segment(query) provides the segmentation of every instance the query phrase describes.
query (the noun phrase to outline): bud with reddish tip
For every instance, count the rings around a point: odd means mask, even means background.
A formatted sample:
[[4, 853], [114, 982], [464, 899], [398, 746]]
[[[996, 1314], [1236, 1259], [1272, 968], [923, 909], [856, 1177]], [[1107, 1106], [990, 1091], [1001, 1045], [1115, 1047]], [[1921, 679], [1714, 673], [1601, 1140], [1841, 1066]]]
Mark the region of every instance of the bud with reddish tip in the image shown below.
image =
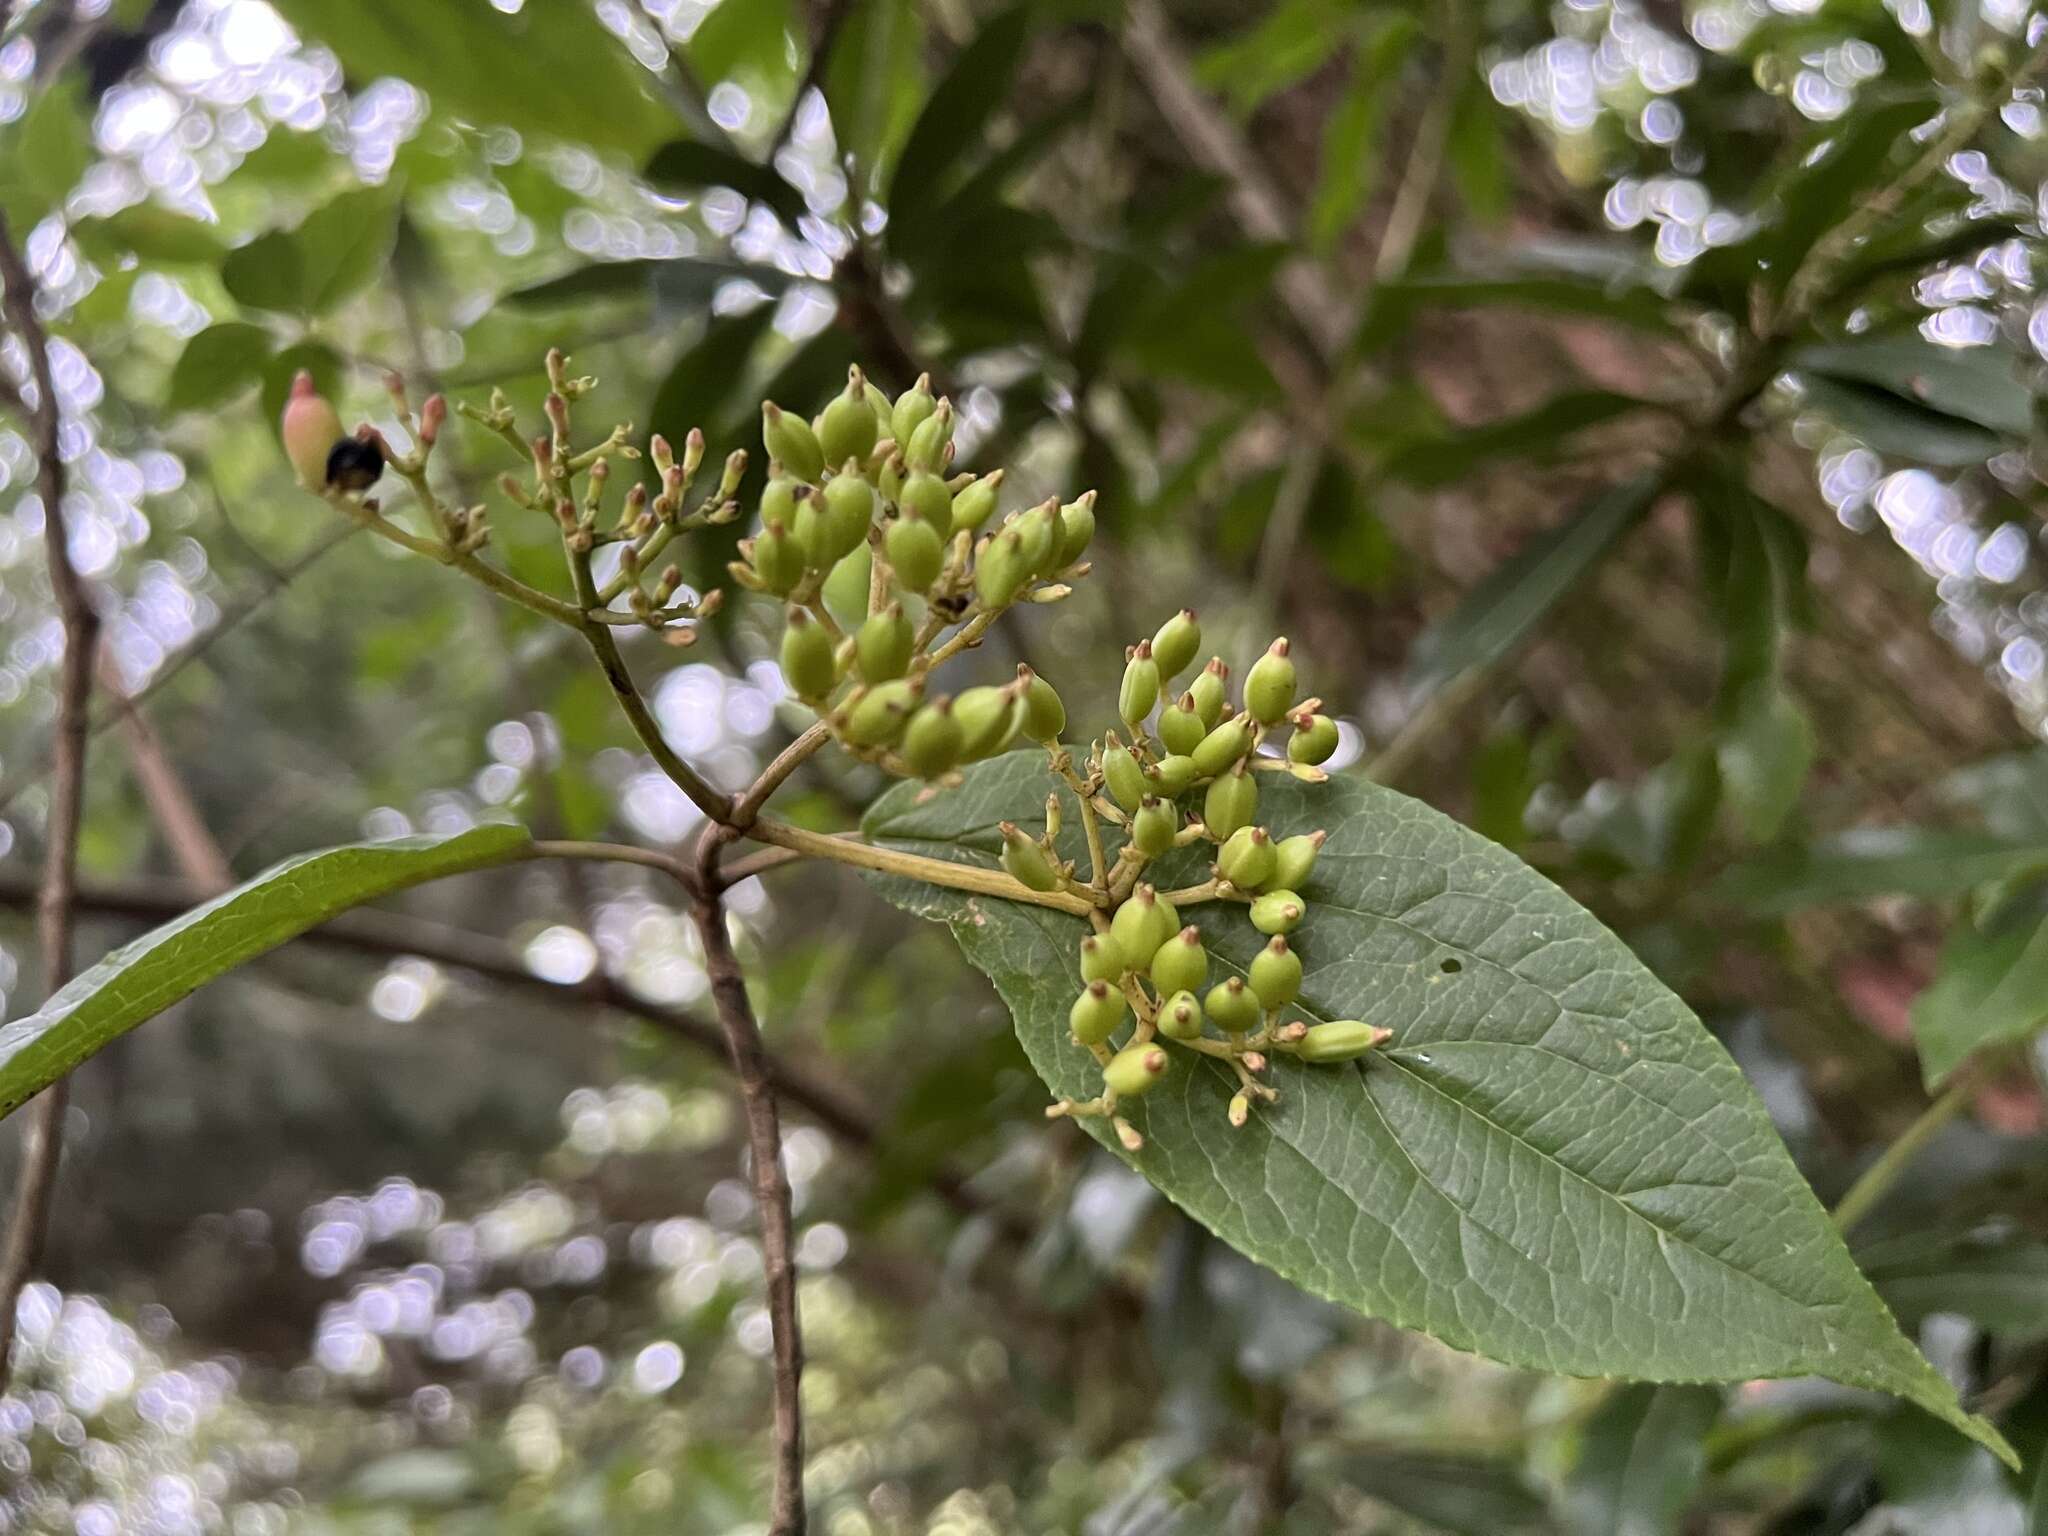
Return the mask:
[[281, 433], [284, 449], [302, 484], [317, 493], [327, 485], [327, 464], [331, 451], [345, 438], [340, 418], [332, 404], [319, 393], [310, 371], [300, 370], [295, 376], [281, 421]]
[[430, 396], [423, 404], [420, 417], [419, 439], [422, 445], [430, 447], [436, 442], [441, 427], [446, 420], [447, 406], [444, 395], [437, 393]]

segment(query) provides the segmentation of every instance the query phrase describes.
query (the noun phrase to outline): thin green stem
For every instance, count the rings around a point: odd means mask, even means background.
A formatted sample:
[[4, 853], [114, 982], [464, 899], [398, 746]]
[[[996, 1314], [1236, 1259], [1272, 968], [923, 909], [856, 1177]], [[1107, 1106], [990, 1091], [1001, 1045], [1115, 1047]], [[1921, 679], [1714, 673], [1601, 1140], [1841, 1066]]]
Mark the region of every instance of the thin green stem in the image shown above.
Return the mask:
[[1836, 1206], [1832, 1214], [1837, 1230], [1845, 1233], [1866, 1216], [1940, 1130], [1967, 1105], [1979, 1085], [1981, 1069], [1966, 1066], [1955, 1073], [1948, 1086], [1858, 1178]]
[[731, 807], [726, 797], [714, 789], [685, 762], [666, 741], [633, 680], [610, 630], [600, 623], [577, 624], [596, 659], [615, 698], [640, 741], [664, 773], [714, 822], [727, 823], [731, 820]]
[[884, 873], [901, 875], [942, 886], [1050, 908], [1079, 916], [1086, 916], [1097, 904], [1067, 890], [1035, 891], [999, 871], [915, 855], [877, 846], [850, 837], [818, 833], [773, 820], [758, 819], [745, 835], [759, 841], [798, 852]]

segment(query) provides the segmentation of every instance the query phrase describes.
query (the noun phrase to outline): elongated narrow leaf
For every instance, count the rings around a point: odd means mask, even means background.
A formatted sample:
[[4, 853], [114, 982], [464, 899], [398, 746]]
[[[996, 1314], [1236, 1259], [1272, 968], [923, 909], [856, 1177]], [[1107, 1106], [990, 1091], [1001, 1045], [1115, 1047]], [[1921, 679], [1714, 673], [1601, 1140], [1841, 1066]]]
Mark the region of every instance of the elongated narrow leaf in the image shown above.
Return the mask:
[[1504, 1460], [1391, 1449], [1353, 1452], [1336, 1461], [1329, 1470], [1370, 1498], [1449, 1536], [1547, 1536], [1556, 1530], [1544, 1502], [1515, 1467]]
[[725, 283], [747, 281], [772, 295], [781, 293], [792, 280], [778, 269], [753, 263], [705, 258], [689, 257], [664, 259], [632, 259], [591, 263], [505, 294], [503, 302], [526, 309], [564, 306], [595, 300], [656, 297], [701, 308]]
[[2026, 1040], [2048, 1022], [2048, 921], [2038, 900], [2024, 900], [1997, 914], [1986, 927], [1960, 919], [1944, 946], [1935, 980], [1912, 1004], [1911, 1023], [1927, 1086], [1936, 1087], [1979, 1047]]
[[1807, 159], [1782, 179], [1775, 192], [1772, 219], [1754, 240], [1732, 249], [1737, 256], [1763, 262], [1766, 280], [1779, 289], [1789, 282], [1815, 243], [1855, 206], [1873, 193], [1893, 155], [1904, 153], [1908, 132], [1933, 114], [1934, 104], [1925, 97], [1916, 96], [1872, 105], [1842, 118], [1824, 151]]
[[1705, 1469], [1704, 1438], [1719, 1414], [1720, 1394], [1711, 1388], [1637, 1385], [1614, 1392], [1587, 1426], [1578, 1462], [1563, 1492], [1570, 1529], [1612, 1536], [1675, 1536]]
[[1608, 390], [1576, 390], [1562, 393], [1525, 412], [1455, 431], [1445, 436], [1409, 442], [1397, 448], [1383, 465], [1388, 475], [1417, 485], [1432, 486], [1450, 483], [1497, 458], [1554, 455], [1575, 432], [1649, 406], [1649, 402]]
[[1414, 50], [1421, 28], [1406, 14], [1394, 13], [1374, 18], [1356, 48], [1348, 90], [1329, 117], [1324, 130], [1316, 189], [1307, 220], [1310, 244], [1327, 256], [1372, 195], [1381, 166], [1377, 150], [1388, 115], [1397, 97], [1396, 80]]
[[[1322, 1297], [1517, 1365], [1570, 1374], [1680, 1381], [1816, 1374], [1901, 1395], [2007, 1455], [1997, 1431], [1962, 1411], [1950, 1386], [1901, 1335], [1796, 1170], [1739, 1070], [1697, 1019], [1595, 918], [1523, 862], [1420, 803], [1356, 779], [1310, 787], [1279, 774], [1261, 784], [1259, 816], [1277, 838], [1325, 826], [1331, 835], [1306, 889], [1309, 913], [1293, 937], [1306, 966], [1298, 1008], [1309, 1019], [1364, 1018], [1393, 1029], [1393, 1042], [1366, 1060], [1332, 1068], [1277, 1061], [1269, 1074], [1282, 1097], [1233, 1130], [1225, 1112], [1236, 1082], [1221, 1062], [1189, 1055], [1132, 1111], [1146, 1144], [1127, 1159], [1192, 1216], [1244, 1253]], [[891, 876], [876, 882], [899, 906], [949, 924], [969, 960], [994, 980], [1034, 1067], [1056, 1094], [1082, 1100], [1101, 1091], [1097, 1063], [1068, 1037], [1083, 922], [1063, 914]], [[961, 787], [926, 798], [922, 785], [901, 785], [872, 806], [864, 828], [880, 844], [951, 861], [992, 864], [999, 821], [1044, 825], [1045, 756], [1029, 751], [975, 766]], [[1244, 973], [1263, 941], [1239, 906], [1209, 902], [1181, 914], [1202, 929], [1213, 978]], [[1162, 890], [1206, 874], [1208, 853], [1190, 847], [1153, 867]], [[1061, 852], [1084, 859], [1076, 807], [1065, 810]], [[1091, 1134], [1116, 1147], [1102, 1121], [1082, 1121]]]
[[1844, 429], [1880, 452], [1935, 466], [1958, 468], [1979, 464], [2010, 446], [2003, 436], [1971, 421], [1943, 413], [1871, 384], [1813, 373], [1800, 374], [1808, 402]]
[[1447, 618], [1431, 629], [1417, 645], [1408, 680], [1411, 687], [1424, 692], [1474, 667], [1492, 664], [1516, 648], [1604, 558], [1647, 511], [1660, 486], [1655, 477], [1643, 475], [1617, 485], [1584, 506], [1565, 524], [1539, 535], [1475, 587]]
[[931, 93], [907, 140], [890, 183], [888, 203], [892, 220], [910, 224], [934, 205], [949, 174], [965, 156], [978, 148], [986, 125], [1008, 97], [1033, 21], [1033, 6], [1027, 0], [988, 21]]
[[113, 952], [58, 991], [35, 1013], [0, 1027], [0, 1116], [4, 1116], [117, 1038], [223, 974], [344, 911], [395, 891], [449, 875], [519, 859], [530, 844], [524, 828], [491, 824], [448, 836], [420, 836], [333, 848], [296, 856]]
[[1715, 886], [1718, 897], [1762, 913], [1783, 913], [1811, 907], [1900, 895], [1936, 900], [1964, 895], [1982, 885], [2048, 869], [2048, 842], [2014, 840], [1982, 832], [1902, 826], [1859, 828], [1773, 853], [1731, 868]]
[[807, 211], [802, 194], [769, 165], [748, 159], [720, 146], [680, 138], [662, 147], [648, 162], [643, 174], [655, 186], [676, 190], [694, 190], [709, 186], [725, 186], [753, 200], [766, 204], [792, 224]]
[[2030, 394], [2020, 374], [2020, 360], [2012, 350], [1998, 344], [1960, 349], [1934, 345], [1915, 332], [1878, 334], [1840, 343], [1818, 344], [1797, 349], [1788, 361], [1800, 373], [1875, 386], [1913, 404], [2016, 438], [2031, 430]]
[[2048, 1336], [2048, 1242], [2003, 1222], [1961, 1232], [1914, 1232], [1856, 1248], [1859, 1263], [1904, 1327], [1915, 1330], [1929, 1314], [1959, 1314], [1989, 1332], [2025, 1341]]

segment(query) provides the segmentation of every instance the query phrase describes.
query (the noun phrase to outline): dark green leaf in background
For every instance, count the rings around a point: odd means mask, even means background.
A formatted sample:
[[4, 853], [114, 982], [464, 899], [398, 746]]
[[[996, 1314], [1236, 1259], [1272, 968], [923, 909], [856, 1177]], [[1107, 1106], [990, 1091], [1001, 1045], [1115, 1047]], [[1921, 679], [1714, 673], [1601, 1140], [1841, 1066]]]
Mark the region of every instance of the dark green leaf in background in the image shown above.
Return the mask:
[[904, 146], [889, 186], [888, 204], [891, 220], [911, 225], [937, 202], [953, 169], [979, 146], [988, 123], [1007, 98], [1034, 21], [1034, 6], [1027, 0], [987, 21], [932, 91]]
[[1416, 440], [1397, 445], [1382, 467], [1391, 476], [1423, 487], [1451, 483], [1498, 459], [1518, 457], [1553, 459], [1566, 449], [1572, 433], [1649, 407], [1649, 402], [1612, 391], [1593, 389], [1566, 391], [1525, 412], [1457, 430], [1439, 438]]
[[1965, 915], [1955, 923], [1943, 948], [1935, 981], [1915, 999], [1910, 1017], [1927, 1087], [1936, 1089], [1968, 1056], [1981, 1047], [2027, 1040], [2048, 1022], [2048, 918], [2037, 896], [2002, 906], [1982, 928]]
[[663, 146], [649, 161], [643, 174], [656, 187], [688, 191], [710, 186], [726, 186], [754, 201], [765, 203], [792, 224], [807, 211], [802, 194], [769, 166], [748, 159], [729, 149], [688, 139], [677, 139]]
[[1704, 1439], [1720, 1413], [1720, 1392], [1708, 1387], [1631, 1385], [1613, 1390], [1584, 1430], [1578, 1458], [1561, 1496], [1568, 1529], [1605, 1536], [1675, 1536], [1705, 1471]]
[[1773, 852], [1731, 868], [1716, 886], [1719, 897], [1762, 913], [1785, 913], [1808, 907], [1865, 901], [1891, 895], [1936, 900], [1962, 896], [1985, 884], [2048, 870], [2048, 842], [2017, 841], [1984, 832], [1900, 826], [1858, 828]]
[[240, 322], [220, 322], [192, 336], [174, 366], [169, 383], [167, 403], [172, 411], [204, 408], [231, 398], [261, 379], [273, 345], [269, 334], [260, 327]]

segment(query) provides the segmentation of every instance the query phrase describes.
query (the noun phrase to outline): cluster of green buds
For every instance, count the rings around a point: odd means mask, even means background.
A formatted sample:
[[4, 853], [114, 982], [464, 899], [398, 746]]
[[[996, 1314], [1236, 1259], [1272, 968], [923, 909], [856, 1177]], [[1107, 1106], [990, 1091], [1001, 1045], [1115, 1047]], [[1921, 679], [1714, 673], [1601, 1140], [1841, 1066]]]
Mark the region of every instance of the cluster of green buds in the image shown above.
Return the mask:
[[[1322, 782], [1339, 733], [1316, 699], [1296, 700], [1296, 670], [1287, 640], [1278, 638], [1246, 672], [1237, 708], [1228, 701], [1229, 667], [1213, 657], [1183, 691], [1173, 687], [1199, 655], [1202, 634], [1194, 611], [1183, 610], [1127, 652], [1118, 708], [1128, 740], [1111, 731], [1093, 746], [1086, 777], [1065, 768], [1088, 816], [1123, 827], [1124, 844], [1096, 887], [1107, 897], [1079, 951], [1083, 988], [1069, 1012], [1071, 1035], [1101, 1063], [1103, 1092], [1093, 1100], [1060, 1100], [1047, 1110], [1050, 1116], [1109, 1116], [1124, 1144], [1135, 1151], [1143, 1139], [1118, 1108], [1154, 1089], [1172, 1070], [1174, 1047], [1226, 1060], [1240, 1081], [1227, 1113], [1232, 1124], [1245, 1125], [1253, 1102], [1278, 1097], [1261, 1076], [1276, 1053], [1316, 1064], [1356, 1060], [1388, 1040], [1391, 1031], [1356, 1020], [1315, 1023], [1287, 1017], [1302, 987], [1303, 963], [1291, 937], [1306, 915], [1311, 878], [1327, 833], [1319, 831], [1276, 839], [1258, 820], [1260, 773], [1285, 773], [1312, 784]], [[1211, 901], [1243, 903], [1264, 942], [1244, 973], [1213, 980], [1201, 930], [1183, 920], [1189, 907]], [[1214, 848], [1210, 881], [1164, 892], [1144, 878], [1153, 859], [1199, 842]], [[1004, 866], [1024, 882], [1032, 856], [1057, 879], [1074, 881], [1072, 870], [1052, 859], [1056, 820], [1038, 844], [1006, 825]], [[1283, 724], [1288, 731], [1284, 757], [1264, 749]]]
[[949, 399], [933, 396], [926, 376], [892, 401], [854, 366], [844, 389], [811, 421], [767, 402], [761, 424], [770, 462], [756, 529], [729, 570], [739, 585], [783, 600], [787, 615], [778, 657], [785, 682], [849, 752], [901, 776], [946, 782], [964, 764], [998, 754], [1020, 740], [1055, 743], [1065, 726], [1065, 708], [1052, 686], [1023, 666], [1010, 683], [969, 688], [950, 698], [930, 690], [932, 669], [977, 642], [995, 618], [1015, 604], [1058, 602], [1089, 569], [1082, 559], [1095, 531], [1092, 492], [1064, 505], [1055, 497], [992, 526], [1004, 474], [953, 473], [955, 412]]

